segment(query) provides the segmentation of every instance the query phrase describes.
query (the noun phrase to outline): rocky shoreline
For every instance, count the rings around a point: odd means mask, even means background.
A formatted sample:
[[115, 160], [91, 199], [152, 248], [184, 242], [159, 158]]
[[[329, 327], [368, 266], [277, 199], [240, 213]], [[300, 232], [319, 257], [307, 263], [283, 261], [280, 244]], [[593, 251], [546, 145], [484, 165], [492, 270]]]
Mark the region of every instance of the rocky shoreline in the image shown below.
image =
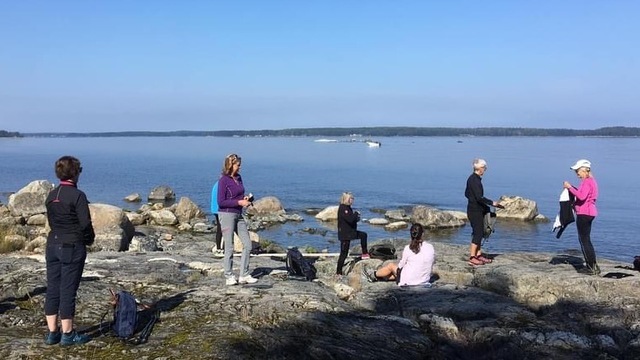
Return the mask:
[[[1, 223], [20, 233], [5, 235], [4, 244], [22, 241], [22, 250], [0, 255], [0, 355], [7, 359], [309, 359], [501, 359], [549, 357], [555, 359], [634, 359], [640, 357], [640, 274], [625, 264], [601, 260], [602, 277], [582, 274], [582, 254], [513, 253], [493, 254], [494, 263], [472, 268], [466, 262], [466, 247], [434, 242], [437, 255], [434, 286], [399, 288], [393, 283], [367, 283], [360, 274], [363, 266], [372, 268], [383, 264], [381, 260], [350, 258], [343, 278], [335, 278], [335, 257], [317, 258], [318, 279], [310, 283], [287, 277], [283, 257], [266, 254], [252, 257], [250, 266], [259, 282], [251, 285], [225, 287], [221, 259], [211, 254], [213, 236], [200, 211], [186, 199], [169, 208], [145, 203], [135, 215], [105, 204], [91, 204], [98, 237], [86, 264], [78, 295], [76, 325], [93, 338], [87, 345], [69, 348], [43, 345], [45, 326], [43, 311], [46, 272], [42, 248], [45, 231], [39, 198], [49, 185], [36, 183], [1, 211]], [[128, 290], [161, 314], [155, 325], [146, 344], [130, 345], [100, 333], [103, 316], [109, 309], [109, 289]], [[427, 226], [438, 221], [455, 222], [456, 213], [445, 213], [426, 207], [418, 207], [409, 215], [397, 213], [388, 219], [419, 221]], [[296, 221], [279, 210], [277, 200], [270, 199], [253, 216], [276, 221]], [[398, 250], [409, 241], [405, 240], [391, 240]], [[331, 209], [324, 209], [329, 222]]]
[[[432, 288], [400, 288], [392, 283], [367, 283], [360, 276], [362, 266], [375, 267], [382, 261], [350, 259], [348, 275], [339, 280], [333, 277], [335, 258], [319, 258], [315, 264], [319, 271], [319, 280], [309, 282], [287, 278], [283, 260], [266, 256], [252, 257], [251, 268], [260, 281], [254, 285], [224, 286], [221, 259], [212, 257], [210, 235], [180, 235], [173, 239], [173, 248], [160, 252], [121, 252], [101, 251], [90, 253], [78, 294], [77, 325], [95, 337], [89, 344], [69, 349], [44, 345], [42, 337], [46, 327], [43, 316], [45, 265], [42, 255], [13, 254], [0, 257], [2, 295], [0, 299], [0, 354], [6, 359], [50, 358], [93, 359], [113, 358], [124, 359], [225, 359], [229, 358], [256, 359], [380, 359], [400, 356], [405, 359], [456, 359], [535, 358], [546, 357], [566, 359], [631, 359], [640, 356], [640, 299], [637, 295], [640, 279], [637, 272], [614, 262], [602, 261], [603, 277], [581, 275], [582, 259], [576, 254], [511, 253], [494, 255], [494, 263], [474, 268], [466, 265], [464, 248], [436, 242], [437, 262], [434, 270], [438, 279]], [[144, 302], [154, 304], [161, 314], [146, 344], [132, 346], [100, 334], [101, 317], [108, 308], [108, 292], [110, 288], [129, 290]]]

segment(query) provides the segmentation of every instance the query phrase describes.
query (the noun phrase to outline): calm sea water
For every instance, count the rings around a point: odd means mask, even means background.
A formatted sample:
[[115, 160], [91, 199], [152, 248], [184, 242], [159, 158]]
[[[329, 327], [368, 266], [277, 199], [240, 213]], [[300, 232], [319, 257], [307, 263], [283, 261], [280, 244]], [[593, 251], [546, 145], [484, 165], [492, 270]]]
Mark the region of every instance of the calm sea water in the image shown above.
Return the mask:
[[[630, 263], [634, 255], [640, 255], [637, 225], [640, 212], [637, 157], [640, 152], [640, 138], [626, 138], [403, 137], [377, 138], [383, 145], [379, 148], [370, 148], [360, 142], [320, 143], [309, 137], [294, 138], [149, 137], [145, 138], [40, 138], [0, 139], [0, 193], [5, 204], [7, 194], [18, 190], [33, 180], [44, 179], [54, 182], [53, 164], [59, 156], [69, 154], [81, 159], [84, 171], [79, 184], [92, 202], [106, 203], [133, 210], [139, 206], [126, 203], [121, 199], [135, 191], [146, 197], [154, 186], [167, 185], [173, 188], [178, 197], [189, 197], [208, 212], [211, 186], [219, 174], [224, 156], [234, 151], [243, 157], [242, 172], [247, 190], [259, 197], [270, 195], [278, 197], [289, 212], [300, 213], [305, 219], [304, 223], [280, 225], [260, 234], [283, 245], [313, 246], [318, 249], [338, 250], [336, 229], [304, 214], [303, 209], [336, 205], [342, 191], [352, 191], [356, 198], [354, 206], [367, 218], [381, 216], [370, 211], [375, 208], [391, 209], [419, 204], [429, 204], [444, 209], [465, 210], [464, 186], [474, 157], [485, 157], [489, 165], [483, 180], [486, 196], [495, 200], [502, 195], [516, 195], [535, 200], [541, 213], [553, 220], [558, 210], [558, 197], [565, 179], [577, 185], [580, 181], [568, 167], [580, 158], [588, 158], [593, 164], [593, 172], [600, 185], [599, 216], [595, 221], [592, 236], [598, 256]], [[551, 231], [551, 223], [531, 224], [499, 220], [496, 232], [485, 246], [489, 252], [528, 251], [561, 252], [580, 249], [573, 224], [558, 241]], [[468, 245], [471, 229], [464, 227], [459, 229], [430, 233], [431, 240]], [[392, 238], [407, 238], [407, 231], [391, 232], [362, 223], [359, 228], [368, 232], [371, 241]], [[301, 231], [305, 227], [326, 230], [324, 235], [311, 235]]]

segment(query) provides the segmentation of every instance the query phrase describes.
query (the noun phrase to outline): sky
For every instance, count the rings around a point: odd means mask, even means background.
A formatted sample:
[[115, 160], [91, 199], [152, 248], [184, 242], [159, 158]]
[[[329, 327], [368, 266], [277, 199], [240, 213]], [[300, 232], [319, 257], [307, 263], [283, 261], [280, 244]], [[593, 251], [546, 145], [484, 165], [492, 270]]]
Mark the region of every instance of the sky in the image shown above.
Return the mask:
[[67, 132], [284, 129], [289, 128], [381, 126], [516, 127], [593, 129], [608, 126], [640, 126], [640, 0], [438, 1], [414, 0], [272, 0], [186, 1], [138, 0], [18, 1], [0, 0], [0, 130], [24, 132]]

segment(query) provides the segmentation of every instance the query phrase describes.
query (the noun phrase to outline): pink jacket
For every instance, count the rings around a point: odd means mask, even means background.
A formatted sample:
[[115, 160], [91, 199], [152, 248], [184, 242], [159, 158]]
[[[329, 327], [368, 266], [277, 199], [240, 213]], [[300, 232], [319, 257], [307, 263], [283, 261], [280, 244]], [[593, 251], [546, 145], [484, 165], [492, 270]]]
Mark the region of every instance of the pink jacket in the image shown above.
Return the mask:
[[576, 197], [574, 206], [577, 215], [597, 216], [597, 209], [595, 204], [598, 197], [598, 185], [594, 178], [592, 176], [585, 178], [577, 189], [573, 187], [567, 189]]

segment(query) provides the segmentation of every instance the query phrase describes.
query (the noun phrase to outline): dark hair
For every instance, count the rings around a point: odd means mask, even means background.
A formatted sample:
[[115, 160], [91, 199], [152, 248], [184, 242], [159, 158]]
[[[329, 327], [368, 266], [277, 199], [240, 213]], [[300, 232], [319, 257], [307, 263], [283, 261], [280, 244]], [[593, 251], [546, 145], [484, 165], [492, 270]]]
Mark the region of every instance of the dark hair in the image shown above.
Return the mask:
[[63, 156], [57, 160], [55, 164], [55, 172], [58, 179], [63, 180], [71, 180], [76, 178], [82, 171], [81, 163], [77, 158], [70, 156]]
[[413, 223], [410, 229], [411, 241], [409, 247], [413, 252], [417, 254], [420, 250], [422, 241], [423, 230], [424, 230], [422, 225], [418, 223]]

